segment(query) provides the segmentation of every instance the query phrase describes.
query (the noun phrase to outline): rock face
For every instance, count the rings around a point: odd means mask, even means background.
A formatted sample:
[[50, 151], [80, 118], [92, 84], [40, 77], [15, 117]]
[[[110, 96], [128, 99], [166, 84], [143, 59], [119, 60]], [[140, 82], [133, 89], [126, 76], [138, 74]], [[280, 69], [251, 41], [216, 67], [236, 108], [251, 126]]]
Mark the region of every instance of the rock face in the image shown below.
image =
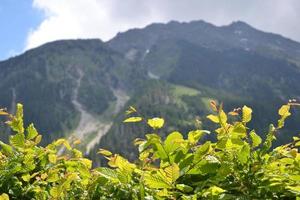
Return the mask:
[[[299, 97], [300, 91], [299, 83], [300, 77], [300, 47], [299, 43], [275, 34], [260, 31], [243, 22], [238, 21], [226, 26], [219, 27], [203, 21], [184, 23], [172, 21], [166, 24], [152, 24], [142, 29], [135, 29], [122, 33], [106, 43], [96, 39], [90, 40], [67, 40], [52, 42], [0, 63], [0, 107], [6, 107], [13, 112], [16, 102], [24, 103], [26, 123], [33, 122], [44, 136], [46, 143], [59, 137], [78, 138], [82, 140], [82, 148], [95, 159], [94, 150], [101, 146], [134, 157], [133, 137], [142, 137], [147, 129], [143, 126], [126, 126], [121, 123], [124, 118], [123, 114], [127, 106], [132, 105], [138, 108], [147, 117], [161, 116], [167, 119], [165, 131], [177, 129], [185, 131], [193, 128], [192, 122], [195, 116], [203, 116], [210, 112], [208, 105], [209, 100], [214, 99], [224, 102], [226, 110], [247, 104], [255, 109], [253, 126], [263, 134], [265, 129], [262, 125], [274, 121], [277, 108], [289, 99]], [[296, 123], [297, 117], [287, 122], [290, 132], [296, 133], [300, 128]], [[279, 134], [279, 141], [289, 138]], [[1, 139], [7, 139], [7, 134], [1, 134]]]

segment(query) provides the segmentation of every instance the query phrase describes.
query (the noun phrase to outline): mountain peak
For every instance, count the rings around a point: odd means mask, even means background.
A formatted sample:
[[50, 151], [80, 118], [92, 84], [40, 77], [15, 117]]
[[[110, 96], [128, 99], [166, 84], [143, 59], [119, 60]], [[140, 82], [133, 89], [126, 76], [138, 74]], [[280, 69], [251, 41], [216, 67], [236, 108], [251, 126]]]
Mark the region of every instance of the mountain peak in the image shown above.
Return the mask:
[[228, 27], [235, 28], [245, 29], [245, 28], [249, 29], [253, 29], [254, 28], [245, 22], [241, 21], [234, 21], [230, 24], [226, 26]]

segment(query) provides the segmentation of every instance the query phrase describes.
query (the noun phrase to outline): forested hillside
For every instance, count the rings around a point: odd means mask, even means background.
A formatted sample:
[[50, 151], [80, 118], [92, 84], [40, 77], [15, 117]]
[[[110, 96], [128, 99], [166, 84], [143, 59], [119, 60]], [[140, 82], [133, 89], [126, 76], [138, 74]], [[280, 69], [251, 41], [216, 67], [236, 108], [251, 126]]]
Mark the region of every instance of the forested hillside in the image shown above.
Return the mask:
[[[300, 92], [299, 82], [300, 78], [300, 47], [299, 43], [275, 34], [260, 31], [243, 22], [235, 22], [227, 26], [218, 27], [203, 21], [195, 21], [187, 23], [172, 22], [165, 24], [152, 24], [142, 29], [135, 29], [119, 34], [107, 43], [97, 39], [91, 40], [68, 40], [52, 42], [0, 63], [0, 107], [4, 107], [13, 112], [17, 102], [24, 103], [25, 124], [33, 121], [44, 136], [44, 144], [63, 136], [69, 138], [77, 137], [82, 140], [81, 149], [96, 161], [99, 157], [95, 155], [98, 149], [102, 147], [127, 156], [131, 159], [136, 157], [136, 149], [131, 145], [134, 138], [143, 136], [146, 130], [145, 126], [122, 124], [125, 110], [132, 104], [147, 118], [159, 116], [165, 118], [167, 122], [164, 127], [165, 131], [180, 130], [187, 132], [195, 128], [195, 119], [202, 119], [204, 129], [215, 127], [204, 116], [212, 112], [208, 105], [212, 99], [224, 103], [226, 112], [246, 104], [254, 108], [253, 120], [248, 126], [257, 128], [257, 133], [264, 138], [267, 129], [266, 124], [272, 123], [279, 106], [291, 99], [298, 99]], [[287, 128], [278, 135], [278, 143], [287, 142], [292, 135], [300, 131], [300, 120], [299, 111], [295, 111], [294, 118], [287, 120]], [[1, 139], [7, 140], [9, 131], [4, 129]]]

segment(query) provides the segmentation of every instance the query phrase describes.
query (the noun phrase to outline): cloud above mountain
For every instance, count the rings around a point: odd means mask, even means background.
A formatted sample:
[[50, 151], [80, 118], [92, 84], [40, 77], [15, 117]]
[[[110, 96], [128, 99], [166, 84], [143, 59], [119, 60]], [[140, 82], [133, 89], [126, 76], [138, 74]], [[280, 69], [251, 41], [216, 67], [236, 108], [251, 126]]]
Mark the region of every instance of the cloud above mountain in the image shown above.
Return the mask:
[[209, 22], [219, 25], [229, 24], [233, 21], [240, 20], [247, 22], [257, 28], [265, 31], [278, 33], [296, 40], [300, 41], [300, 27], [299, 23], [300, 15], [300, 0], [253, 0], [249, 1], [239, 0], [188, 0], [184, 1], [180, 0], [128, 0], [124, 1], [120, 0], [33, 0], [33, 8], [40, 10], [44, 13], [44, 19], [40, 25], [28, 34], [26, 45], [26, 49], [35, 47], [50, 41], [61, 39], [94, 38], [99, 38], [103, 40], [107, 40], [113, 37], [116, 33], [137, 27], [143, 27], [152, 22], [166, 22], [171, 20], [186, 21], [202, 19]]

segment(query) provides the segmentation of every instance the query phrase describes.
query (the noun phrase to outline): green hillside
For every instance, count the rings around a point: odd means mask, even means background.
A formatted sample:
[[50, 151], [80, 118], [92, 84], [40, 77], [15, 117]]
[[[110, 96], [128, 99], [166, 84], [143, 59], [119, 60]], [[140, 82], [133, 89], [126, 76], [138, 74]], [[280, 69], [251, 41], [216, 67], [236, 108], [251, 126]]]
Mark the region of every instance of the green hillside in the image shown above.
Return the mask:
[[[172, 22], [165, 24], [153, 24], [141, 29], [134, 29], [119, 34], [107, 43], [96, 39], [86, 40], [67, 40], [52, 42], [0, 63], [0, 107], [6, 107], [11, 113], [18, 102], [24, 104], [25, 124], [34, 121], [44, 138], [44, 145], [60, 137], [65, 137], [71, 140], [78, 138], [82, 140], [81, 149], [99, 164], [100, 160], [95, 154], [101, 146], [133, 159], [137, 156], [135, 148], [131, 145], [134, 138], [143, 136], [146, 127], [121, 124], [124, 119], [124, 112], [131, 105], [139, 109], [145, 117], [164, 117], [168, 123], [163, 128], [168, 131], [181, 130], [187, 132], [195, 128], [195, 119], [203, 119], [204, 128], [213, 128], [213, 124], [203, 117], [212, 112], [209, 106], [210, 99], [223, 102], [225, 111], [229, 111], [247, 104], [255, 109], [253, 121], [248, 126], [256, 128], [258, 134], [264, 138], [268, 129], [265, 125], [275, 121], [273, 117], [277, 112], [278, 107], [292, 99], [300, 98], [300, 73], [299, 60], [300, 44], [276, 34], [262, 32], [243, 22], [235, 22], [230, 25], [218, 27], [203, 21], [195, 21], [188, 23]], [[289, 141], [292, 135], [300, 131], [299, 123], [300, 118], [299, 111], [295, 111], [295, 117], [287, 121], [288, 129], [281, 131], [278, 137], [277, 144]], [[7, 142], [9, 131], [3, 130], [0, 138]]]

